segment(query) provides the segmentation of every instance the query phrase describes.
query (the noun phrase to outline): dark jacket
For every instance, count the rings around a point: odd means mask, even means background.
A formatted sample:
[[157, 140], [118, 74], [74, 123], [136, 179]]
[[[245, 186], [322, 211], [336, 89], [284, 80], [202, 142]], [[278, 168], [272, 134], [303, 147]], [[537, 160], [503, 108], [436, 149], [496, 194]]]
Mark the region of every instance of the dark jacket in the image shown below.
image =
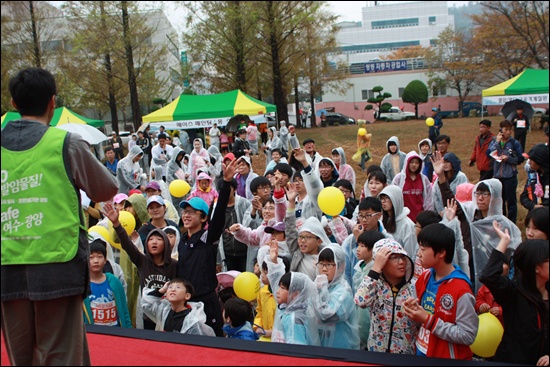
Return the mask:
[[224, 230], [225, 214], [230, 192], [230, 182], [223, 181], [216, 206], [211, 219], [208, 223], [208, 229], [203, 228], [189, 237], [187, 231], [182, 235], [178, 249], [179, 255], [177, 273], [178, 278], [182, 278], [191, 282], [196, 290], [191, 300], [198, 298], [215, 291], [218, 285], [216, 268], [218, 245], [222, 234]]
[[[523, 295], [515, 282], [502, 274], [502, 266], [505, 260], [505, 255], [494, 248], [479, 280], [488, 287], [497, 303], [503, 308], [504, 334], [492, 361], [498, 362], [515, 363], [535, 365], [540, 357], [549, 354], [548, 325], [548, 314], [546, 310], [546, 316], [540, 312], [534, 303]], [[547, 281], [546, 287], [548, 291], [549, 285]]]
[[240, 139], [241, 138], [236, 138], [233, 144], [233, 151], [232, 151], [236, 159], [247, 154], [243, 151], [246, 149], [246, 150], [250, 150], [250, 146], [248, 142], [248, 141]]
[[[533, 209], [535, 205], [543, 205], [547, 207], [549, 206], [549, 195], [548, 190], [550, 178], [549, 159], [549, 152], [548, 147], [544, 144], [536, 144], [528, 153], [530, 160], [534, 162], [540, 167], [538, 171], [531, 169], [527, 172], [527, 181], [523, 191], [520, 197], [520, 202], [525, 208], [529, 210]], [[538, 193], [537, 191], [537, 184], [540, 184]]]
[[164, 264], [159, 266], [155, 264], [152, 257], [149, 253], [144, 254], [140, 252], [130, 239], [121, 224], [115, 230], [120, 239], [122, 248], [126, 251], [131, 261], [136, 265], [140, 279], [141, 288], [160, 289], [168, 281], [176, 277], [177, 261], [171, 258], [171, 246], [168, 238], [163, 230], [156, 228], [150, 231], [144, 243], [144, 247], [147, 248], [147, 241], [152, 234], [156, 233], [161, 235], [164, 241]]

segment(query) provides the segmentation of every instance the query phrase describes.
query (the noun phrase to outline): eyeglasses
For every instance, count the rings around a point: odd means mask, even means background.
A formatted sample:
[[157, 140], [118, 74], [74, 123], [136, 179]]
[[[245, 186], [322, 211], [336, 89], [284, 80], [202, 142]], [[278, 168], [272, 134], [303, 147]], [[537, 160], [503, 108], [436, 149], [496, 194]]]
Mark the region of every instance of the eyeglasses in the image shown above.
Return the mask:
[[405, 255], [395, 254], [394, 254], [389, 257], [389, 260], [395, 263], [397, 263], [401, 261], [405, 262]]
[[487, 198], [492, 195], [488, 192], [474, 192], [475, 197], [480, 197], [480, 196], [484, 198]]
[[262, 210], [269, 211], [275, 211], [275, 207], [266, 206], [262, 208]]
[[182, 216], [187, 215], [193, 215], [197, 213], [197, 210], [193, 210], [187, 209], [182, 211]]
[[361, 215], [363, 214], [358, 214], [357, 217], [360, 220], [367, 220], [381, 213], [377, 212], [376, 213]]
[[302, 241], [309, 240], [314, 238], [318, 238], [315, 236], [307, 236], [299, 235], [298, 238], [299, 241]]
[[334, 263], [316, 263], [316, 266], [320, 269], [327, 268], [325, 269], [330, 270], [336, 266], [336, 264]]
[[351, 194], [351, 191], [346, 189], [340, 189], [341, 192], [345, 194]]

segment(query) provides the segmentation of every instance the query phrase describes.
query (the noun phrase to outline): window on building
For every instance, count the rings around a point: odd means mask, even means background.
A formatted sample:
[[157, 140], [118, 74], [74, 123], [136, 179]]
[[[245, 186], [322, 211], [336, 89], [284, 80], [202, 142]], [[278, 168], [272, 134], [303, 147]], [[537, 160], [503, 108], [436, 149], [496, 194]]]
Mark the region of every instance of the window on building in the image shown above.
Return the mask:
[[434, 16], [430, 16], [429, 19], [429, 24], [431, 25], [435, 25], [436, 23], [436, 17]]
[[367, 89], [369, 90], [361, 90], [361, 99], [363, 100], [367, 100], [375, 97], [375, 94], [372, 89]]
[[398, 94], [399, 98], [402, 98], [405, 88], [403, 87], [399, 87], [398, 90]]

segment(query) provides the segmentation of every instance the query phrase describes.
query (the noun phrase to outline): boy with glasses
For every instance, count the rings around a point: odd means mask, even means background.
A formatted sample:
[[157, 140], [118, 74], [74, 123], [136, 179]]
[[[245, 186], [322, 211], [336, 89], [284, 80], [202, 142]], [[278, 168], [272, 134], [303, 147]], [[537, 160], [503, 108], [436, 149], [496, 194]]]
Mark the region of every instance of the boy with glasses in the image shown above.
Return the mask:
[[[209, 208], [203, 199], [197, 197], [179, 204], [182, 211], [182, 220], [187, 231], [183, 233], [179, 246], [179, 254], [177, 268], [177, 277], [185, 279], [191, 282], [195, 289], [195, 293], [189, 301], [204, 302], [204, 310], [207, 316], [206, 324], [213, 328], [216, 336], [223, 337], [223, 321], [221, 307], [216, 290], [218, 285], [216, 274], [217, 252], [218, 246], [224, 227], [224, 218], [231, 191], [231, 182], [236, 172], [237, 161], [233, 159], [224, 169], [224, 179], [220, 187], [218, 201], [210, 221], [208, 219]], [[208, 222], [208, 229], [204, 228]]]

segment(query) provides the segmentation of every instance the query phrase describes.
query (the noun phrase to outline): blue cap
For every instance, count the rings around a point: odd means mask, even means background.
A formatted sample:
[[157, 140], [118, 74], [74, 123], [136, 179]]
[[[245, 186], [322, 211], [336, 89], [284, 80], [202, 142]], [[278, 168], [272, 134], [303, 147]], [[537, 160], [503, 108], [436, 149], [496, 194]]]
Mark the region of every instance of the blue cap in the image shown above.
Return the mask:
[[209, 209], [209, 207], [207, 203], [201, 198], [197, 197], [194, 197], [187, 201], [182, 201], [179, 205], [181, 209], [183, 209], [188, 206], [190, 206], [195, 209], [204, 212], [205, 215], [208, 215]]
[[432, 108], [432, 111], [436, 111], [437, 113], [438, 109], [439, 108], [434, 108], [436, 107]]

